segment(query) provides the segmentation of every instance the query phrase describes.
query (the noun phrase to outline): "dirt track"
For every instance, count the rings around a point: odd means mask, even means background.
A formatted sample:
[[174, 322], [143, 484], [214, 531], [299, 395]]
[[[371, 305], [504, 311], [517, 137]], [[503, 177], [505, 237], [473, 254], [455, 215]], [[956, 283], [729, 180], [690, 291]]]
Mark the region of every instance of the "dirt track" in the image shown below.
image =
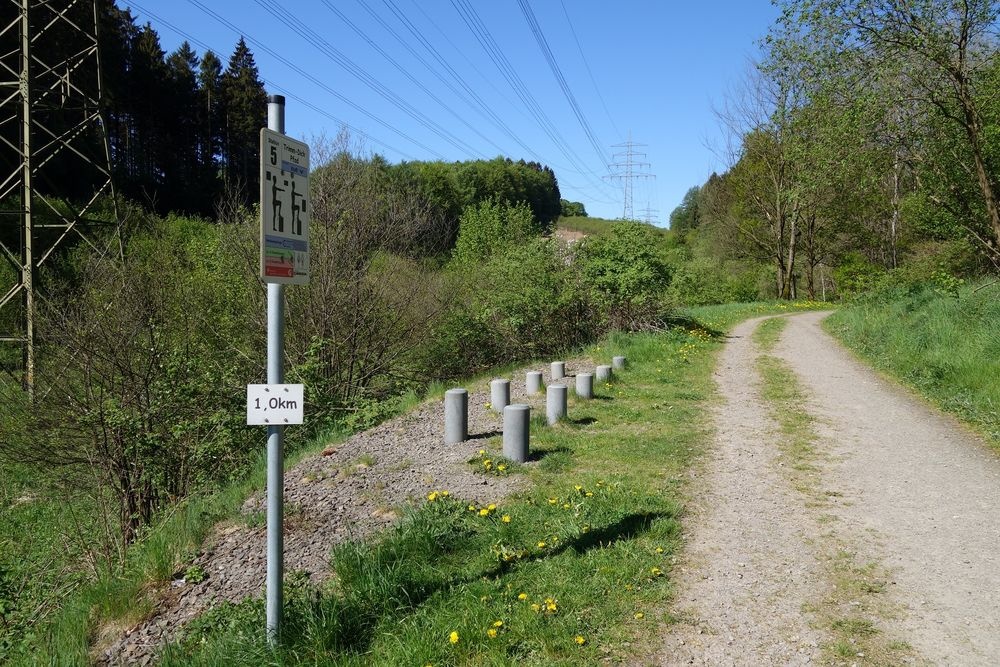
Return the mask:
[[[819, 327], [823, 312], [793, 315], [773, 354], [793, 369], [808, 397], [806, 408], [817, 419], [819, 486], [830, 495], [819, 510], [808, 496], [792, 488], [767, 406], [760, 399], [756, 363], [758, 351], [749, 337], [759, 319], [738, 326], [721, 354], [716, 379], [723, 402], [715, 409], [716, 445], [695, 486], [688, 546], [679, 574], [676, 612], [683, 621], [669, 629], [658, 664], [741, 665], [823, 664], [831, 659], [820, 650], [832, 639], [821, 615], [833, 585], [829, 569], [831, 539], [888, 573], [882, 608], [895, 610], [873, 620], [886, 641], [904, 642], [912, 646], [911, 662], [941, 665], [997, 665], [1000, 657], [1000, 459], [958, 423], [881, 378], [852, 357]], [[861, 655], [834, 664], [865, 664], [869, 659]]]

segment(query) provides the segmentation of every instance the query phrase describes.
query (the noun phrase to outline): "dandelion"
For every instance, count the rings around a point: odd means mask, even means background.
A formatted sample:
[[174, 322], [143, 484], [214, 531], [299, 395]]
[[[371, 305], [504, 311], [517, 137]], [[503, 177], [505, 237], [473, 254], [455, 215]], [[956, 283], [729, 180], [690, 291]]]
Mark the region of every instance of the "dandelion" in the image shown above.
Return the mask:
[[550, 497], [548, 500], [549, 504], [554, 505], [557, 503], [557, 499], [555, 498]]
[[427, 496], [428, 503], [429, 502], [435, 502], [439, 495], [440, 494], [436, 491], [431, 491]]
[[452, 631], [449, 636], [449, 642], [452, 644], [457, 644], [459, 641], [459, 635], [457, 631]]
[[497, 466], [497, 470], [501, 472], [503, 472], [507, 470], [507, 466], [504, 464], [500, 464]]
[[574, 640], [576, 644], [581, 646], [585, 644], [586, 643], [586, 639], [582, 636], [580, 635], [576, 635], [578, 636], [575, 636]]
[[523, 601], [527, 599], [527, 597], [528, 597], [526, 593], [522, 592], [517, 596], [518, 600]]
[[585, 494], [585, 497], [591, 497], [593, 496], [593, 492], [589, 491], [588, 490]]
[[661, 576], [663, 574], [662, 573], [661, 569], [657, 567], [653, 567], [651, 570], [651, 574], [655, 577]]
[[502, 523], [510, 523], [511, 519], [510, 515], [503, 515], [501, 519]]
[[496, 504], [492, 503], [490, 503], [487, 507], [488, 510], [492, 512], [493, 511], [495, 511], [497, 507]]
[[634, 618], [640, 620], [644, 618], [644, 613], [642, 612], [637, 612], [634, 614]]
[[553, 612], [553, 613], [557, 611], [557, 601], [552, 598], [546, 598], [545, 603], [545, 608], [547, 612]]
[[564, 508], [562, 509], [570, 509], [571, 506], [570, 503], [564, 503], [562, 507]]
[[467, 511], [476, 511], [476, 506], [472, 504], [470, 504], [467, 509], [469, 510]]
[[440, 496], [442, 497], [446, 497], [450, 496], [450, 492], [447, 490], [444, 490], [440, 491]]
[[496, 638], [497, 636], [497, 630], [494, 628], [489, 628], [488, 630], [487, 628], [487, 633], [488, 637], [492, 638]]
[[486, 402], [488, 403], [485, 403], [485, 408], [488, 410], [492, 408], [492, 406], [490, 402]]
[[582, 485], [575, 485], [574, 488], [577, 492], [579, 492], [583, 489]]
[[657, 547], [655, 551], [657, 552], [655, 553], [662, 554], [664, 551], [665, 550], [661, 547]]
[[484, 449], [480, 449], [478, 452], [479, 456], [485, 456], [486, 452]]
[[483, 516], [484, 517], [489, 515], [490, 513], [489, 509], [485, 508], [483, 508], [479, 510], [479, 516]]
[[546, 546], [546, 542], [544, 541], [540, 541], [537, 543], [537, 547], [540, 548], [545, 548]]
[[493, 623], [493, 627], [495, 628], [499, 628], [503, 627], [504, 624], [502, 620], [498, 620]]
[[532, 611], [537, 612], [539, 612], [541, 608], [539, 604], [535, 603], [534, 602], [531, 606]]

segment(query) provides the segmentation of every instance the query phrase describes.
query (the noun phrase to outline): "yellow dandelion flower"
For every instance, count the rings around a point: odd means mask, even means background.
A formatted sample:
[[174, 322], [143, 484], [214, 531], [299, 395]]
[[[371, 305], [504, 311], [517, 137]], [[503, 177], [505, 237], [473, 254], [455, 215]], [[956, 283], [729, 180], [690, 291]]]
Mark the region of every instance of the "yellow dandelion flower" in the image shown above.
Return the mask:
[[479, 510], [479, 515], [484, 517], [489, 515], [490, 511], [487, 508], [483, 508]]
[[538, 548], [542, 548], [546, 547], [546, 542], [544, 541], [540, 541], [536, 544]]
[[500, 520], [504, 523], [510, 523], [511, 519], [510, 515], [503, 515], [502, 519]]
[[539, 604], [535, 603], [531, 604], [531, 609], [536, 612], [539, 612], [541, 608]]
[[492, 512], [493, 511], [495, 511], [497, 507], [496, 504], [492, 503], [490, 503], [487, 507], [488, 510]]
[[488, 630], [487, 628], [487, 633], [488, 637], [492, 638], [496, 638], [497, 634], [497, 630], [494, 628], [489, 628]]
[[489, 402], [485, 403], [485, 409], [490, 409], [492, 408], [492, 404]]
[[446, 497], [450, 496], [450, 492], [447, 490], [443, 490], [439, 493], [442, 497]]
[[655, 553], [662, 554], [664, 551], [665, 550], [661, 547], [657, 547], [655, 551], [657, 552]]
[[469, 510], [467, 511], [476, 511], [476, 506], [472, 504], [470, 504], [467, 509]]
[[449, 642], [452, 644], [457, 644], [459, 641], [459, 635], [457, 631], [452, 631], [449, 636]]
[[644, 613], [642, 612], [637, 612], [634, 614], [634, 618], [640, 620], [644, 618]]
[[575, 643], [581, 646], [585, 644], [586, 643], [586, 639], [582, 636], [581, 635], [577, 635], [574, 639]]
[[661, 569], [657, 567], [653, 567], [651, 570], [651, 574], [654, 576], [660, 576], [662, 573]]
[[502, 620], [498, 620], [493, 623], [493, 627], [497, 628], [501, 628], [504, 624]]
[[593, 492], [589, 491], [588, 490], [585, 494], [586, 497], [591, 497], [593, 496]]
[[555, 498], [549, 498], [548, 500], [549, 504], [555, 505], [557, 503], [557, 499]]
[[523, 601], [527, 599], [527, 597], [528, 597], [526, 593], [522, 592], [517, 596], [519, 601], [520, 600]]
[[568, 503], [564, 503], [562, 507], [564, 508], [562, 509], [568, 509], [572, 506]]
[[439, 495], [437, 491], [432, 491], [427, 496], [427, 500], [430, 502], [435, 502]]
[[505, 471], [507, 468], [508, 467], [504, 464], [500, 464], [497, 466], [497, 470], [501, 472]]
[[477, 453], [481, 456], [485, 456], [486, 452], [484, 449], [480, 449]]
[[579, 492], [580, 491], [583, 489], [582, 485], [576, 485], [575, 484], [574, 489]]

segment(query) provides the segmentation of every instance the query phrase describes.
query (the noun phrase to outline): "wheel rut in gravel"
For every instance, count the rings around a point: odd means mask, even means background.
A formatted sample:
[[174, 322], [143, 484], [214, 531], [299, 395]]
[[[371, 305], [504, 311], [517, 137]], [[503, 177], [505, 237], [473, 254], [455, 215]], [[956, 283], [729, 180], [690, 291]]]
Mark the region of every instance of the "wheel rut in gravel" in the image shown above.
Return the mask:
[[716, 444], [692, 485], [685, 552], [677, 570], [674, 612], [679, 621], [666, 630], [662, 649], [652, 662], [663, 665], [726, 665], [871, 664], [873, 657], [824, 651], [834, 640], [824, 613], [837, 583], [830, 573], [831, 547], [850, 549], [860, 562], [870, 563], [885, 573], [887, 584], [882, 592], [884, 614], [871, 618], [885, 641], [910, 646], [902, 663], [943, 665], [997, 665], [1000, 658], [1000, 461], [984, 442], [963, 426], [859, 362], [819, 326], [827, 312], [792, 315], [772, 355], [793, 372], [806, 397], [803, 407], [813, 418], [819, 455], [814, 461], [818, 486], [827, 496], [819, 508], [810, 495], [794, 488], [769, 409], [760, 396], [756, 345], [748, 338], [763, 317], [737, 326], [722, 350], [715, 375], [721, 400], [714, 410]]

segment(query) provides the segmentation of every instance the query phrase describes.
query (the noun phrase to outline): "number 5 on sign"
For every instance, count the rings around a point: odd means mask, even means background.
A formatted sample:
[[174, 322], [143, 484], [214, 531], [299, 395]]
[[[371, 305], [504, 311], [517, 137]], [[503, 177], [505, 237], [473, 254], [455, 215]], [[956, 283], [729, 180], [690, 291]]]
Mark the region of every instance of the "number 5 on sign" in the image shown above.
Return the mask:
[[304, 384], [252, 384], [247, 386], [247, 425], [277, 425], [302, 424], [304, 411]]

